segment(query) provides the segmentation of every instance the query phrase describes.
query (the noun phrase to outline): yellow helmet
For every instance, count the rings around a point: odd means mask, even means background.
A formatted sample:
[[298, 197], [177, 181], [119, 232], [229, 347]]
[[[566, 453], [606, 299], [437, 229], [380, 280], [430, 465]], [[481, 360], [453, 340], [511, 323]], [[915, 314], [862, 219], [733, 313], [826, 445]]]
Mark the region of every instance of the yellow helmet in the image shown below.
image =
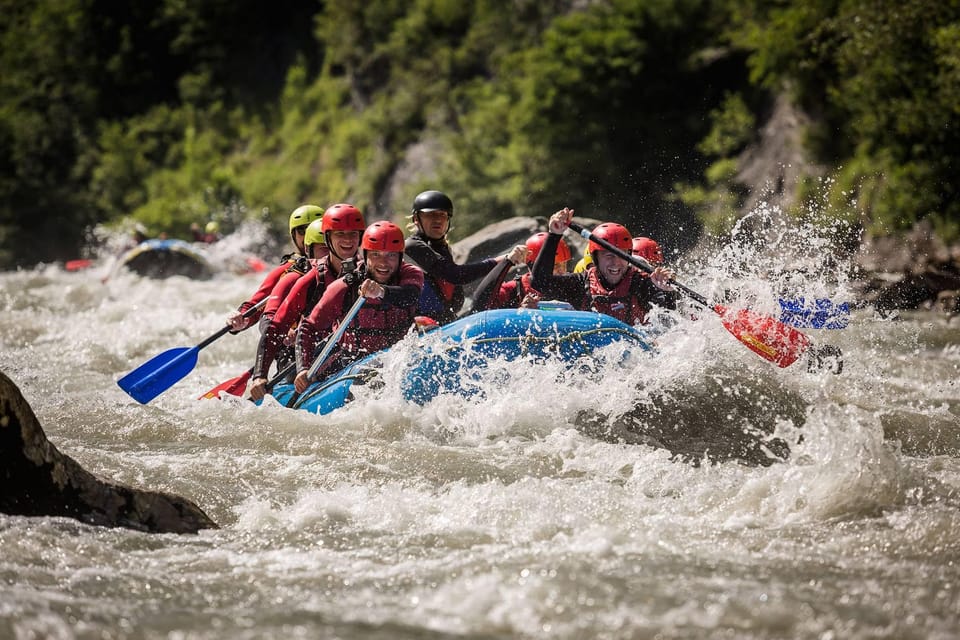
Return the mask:
[[292, 238], [295, 229], [303, 226], [307, 226], [315, 220], [321, 219], [324, 212], [323, 208], [315, 205], [307, 204], [299, 207], [292, 212], [289, 219], [289, 230]]
[[326, 246], [325, 235], [322, 227], [323, 223], [323, 219], [317, 219], [310, 223], [305, 231], [304, 242], [304, 247], [309, 257], [310, 253], [310, 246], [316, 244], [323, 246]]
[[205, 232], [209, 234], [215, 234], [219, 232], [219, 226], [218, 222], [214, 221], [208, 221], [205, 226]]
[[583, 258], [576, 264], [574, 269], [574, 273], [580, 273], [585, 271], [593, 263], [593, 259], [588, 249], [584, 254]]

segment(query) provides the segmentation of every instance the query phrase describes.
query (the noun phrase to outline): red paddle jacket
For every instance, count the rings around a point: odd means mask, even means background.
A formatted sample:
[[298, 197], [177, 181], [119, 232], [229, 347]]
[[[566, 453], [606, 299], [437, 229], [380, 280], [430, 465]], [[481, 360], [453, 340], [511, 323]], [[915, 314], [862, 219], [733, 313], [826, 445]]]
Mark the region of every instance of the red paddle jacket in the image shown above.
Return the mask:
[[[340, 367], [367, 354], [389, 347], [402, 339], [413, 324], [418, 311], [418, 302], [424, 281], [424, 272], [416, 266], [401, 261], [398, 271], [385, 286], [385, 296], [381, 299], [368, 299], [339, 342], [336, 357]], [[350, 286], [341, 278], [328, 286], [319, 302], [301, 323], [297, 333], [296, 352], [298, 370], [302, 371], [310, 368], [322, 338], [334, 332], [346, 312], [359, 297], [360, 278]]]
[[[283, 347], [289, 330], [296, 325], [304, 314], [308, 314], [320, 299], [329, 284], [338, 278], [340, 274], [333, 268], [328, 255], [313, 262], [311, 269], [302, 275], [296, 274], [286, 292], [282, 292], [283, 297], [262, 333], [258, 348], [252, 378], [266, 377], [272, 364]], [[286, 281], [289, 274], [284, 274], [277, 288]]]
[[[310, 269], [310, 263], [306, 258], [297, 253], [284, 256], [282, 263], [270, 271], [264, 279], [255, 293], [247, 300], [242, 303], [238, 308], [241, 313], [245, 312], [270, 295], [282, 276], [290, 271], [296, 271], [302, 275]], [[263, 308], [246, 319], [245, 329], [259, 320], [265, 310]], [[270, 301], [265, 307], [270, 306]]]

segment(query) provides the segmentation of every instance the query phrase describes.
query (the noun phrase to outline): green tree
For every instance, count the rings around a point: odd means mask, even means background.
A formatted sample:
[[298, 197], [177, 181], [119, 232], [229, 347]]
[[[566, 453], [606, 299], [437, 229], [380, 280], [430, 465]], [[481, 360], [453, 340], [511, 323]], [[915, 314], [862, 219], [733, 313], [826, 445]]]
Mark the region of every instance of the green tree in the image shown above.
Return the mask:
[[960, 131], [955, 125], [958, 109], [958, 33], [960, 29], [960, 3], [923, 0], [907, 3], [872, 0], [821, 0], [817, 2], [789, 3], [758, 1], [736, 4], [737, 28], [731, 32], [733, 41], [751, 51], [749, 61], [753, 79], [774, 90], [792, 84], [799, 102], [818, 117], [819, 125], [810, 135], [811, 147], [822, 161], [838, 167], [837, 178], [830, 192], [836, 215], [859, 218], [878, 233], [907, 228], [921, 218], [930, 218], [946, 235], [956, 237], [960, 228], [960, 203], [955, 196], [960, 173]]
[[667, 3], [621, 0], [591, 5], [554, 19], [531, 46], [503, 58], [497, 66], [494, 83], [478, 80], [457, 92], [459, 130], [450, 139], [451, 160], [442, 176], [466, 195], [466, 206], [485, 213], [464, 227], [466, 233], [496, 217], [523, 214], [549, 215], [560, 206], [571, 205], [583, 215], [619, 220], [635, 230], [682, 244], [695, 238], [690, 210], [666, 197], [675, 180], [697, 176], [703, 165], [693, 146], [706, 132], [706, 124], [695, 114], [719, 100], [718, 79], [730, 80], [725, 60], [705, 65], [692, 62], [713, 25], [709, 3], [693, 1]]

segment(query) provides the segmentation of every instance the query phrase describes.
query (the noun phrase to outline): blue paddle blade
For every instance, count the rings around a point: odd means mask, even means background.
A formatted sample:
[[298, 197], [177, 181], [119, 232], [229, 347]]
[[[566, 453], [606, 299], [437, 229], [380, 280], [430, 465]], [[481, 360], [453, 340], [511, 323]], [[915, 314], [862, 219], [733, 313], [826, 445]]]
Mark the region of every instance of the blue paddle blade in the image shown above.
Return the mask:
[[802, 328], [827, 329], [841, 329], [846, 328], [849, 322], [850, 308], [847, 302], [837, 303], [825, 298], [817, 298], [808, 301], [803, 296], [791, 299], [780, 299], [781, 315], [780, 321], [795, 327]]
[[197, 347], [180, 347], [165, 351], [140, 366], [116, 382], [127, 394], [142, 404], [146, 404], [165, 391], [192, 371], [196, 364], [199, 350]]

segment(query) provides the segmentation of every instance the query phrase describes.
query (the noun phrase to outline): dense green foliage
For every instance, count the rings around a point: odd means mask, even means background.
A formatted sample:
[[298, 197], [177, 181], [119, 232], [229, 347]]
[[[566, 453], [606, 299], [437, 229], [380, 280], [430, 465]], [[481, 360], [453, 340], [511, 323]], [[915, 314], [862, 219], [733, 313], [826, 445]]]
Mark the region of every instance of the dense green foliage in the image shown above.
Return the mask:
[[827, 207], [832, 215], [858, 221], [877, 231], [895, 231], [927, 218], [948, 238], [960, 235], [958, 111], [960, 107], [960, 3], [953, 0], [917, 0], [907, 3], [872, 0], [600, 0], [585, 3], [572, 0], [307, 0], [108, 3], [101, 0], [0, 0], [0, 237], [0, 268], [74, 256], [89, 225], [134, 217], [154, 231], [185, 235], [190, 223], [218, 219], [228, 226], [246, 216], [265, 217], [281, 229], [289, 210], [304, 202], [351, 201], [365, 209], [369, 219], [403, 216], [416, 192], [427, 187], [446, 190], [457, 204], [455, 236], [513, 214], [545, 215], [566, 204], [591, 217], [615, 219], [677, 247], [693, 242], [699, 225], [720, 233], [739, 205], [744, 187], [734, 184], [738, 155], [755, 140], [774, 96], [786, 90], [817, 123], [807, 134], [811, 159], [831, 169]]
[[960, 3], [955, 0], [913, 0], [907, 3], [877, 0], [860, 0], [778, 3], [759, 0], [739, 4], [738, 29], [733, 42], [750, 51], [751, 80], [762, 86], [775, 89], [788, 79], [796, 88], [797, 98], [807, 110], [818, 116], [818, 126], [809, 136], [815, 154], [837, 168], [830, 196], [835, 210], [857, 218], [878, 231], [903, 229], [926, 217], [948, 238], [960, 237], [960, 202], [956, 199], [960, 166]]

